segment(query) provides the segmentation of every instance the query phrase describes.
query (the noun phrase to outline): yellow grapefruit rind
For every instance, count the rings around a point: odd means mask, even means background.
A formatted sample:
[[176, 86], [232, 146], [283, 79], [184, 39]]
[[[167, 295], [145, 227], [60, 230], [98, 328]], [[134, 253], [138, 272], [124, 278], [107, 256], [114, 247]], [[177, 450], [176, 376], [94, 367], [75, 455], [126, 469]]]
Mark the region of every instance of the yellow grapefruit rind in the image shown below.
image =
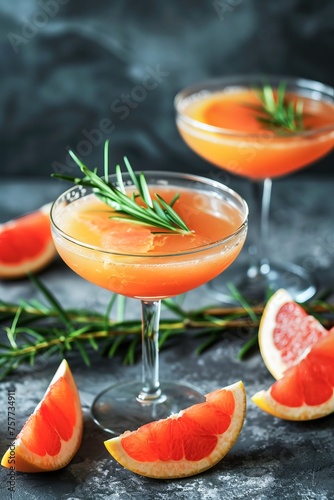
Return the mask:
[[298, 421], [303, 421], [312, 420], [324, 417], [334, 412], [334, 391], [331, 398], [323, 404], [316, 406], [303, 405], [299, 407], [290, 407], [280, 404], [271, 397], [270, 390], [262, 390], [256, 393], [251, 399], [260, 409], [274, 416], [285, 420]]
[[[242, 429], [246, 412], [246, 395], [243, 383], [240, 381], [223, 389], [225, 389], [232, 392], [235, 400], [235, 410], [232, 416], [230, 425], [226, 432], [218, 436], [218, 441], [216, 447], [210, 455], [198, 461], [194, 462], [183, 459], [176, 461], [170, 461], [140, 462], [131, 458], [124, 450], [121, 443], [124, 434], [106, 441], [104, 443], [108, 451], [115, 459], [118, 462], [127, 469], [137, 474], [156, 479], [169, 479], [186, 477], [198, 474], [214, 466], [225, 456], [235, 443]], [[173, 415], [167, 418], [177, 418], [187, 410], [183, 410], [177, 414]], [[215, 393], [209, 393], [207, 397]]]
[[[0, 262], [0, 279], [16, 279], [25, 277], [30, 272], [35, 273], [46, 267], [52, 262], [57, 254], [52, 238], [50, 240], [43, 252], [37, 259], [26, 261], [19, 265], [2, 265]], [[38, 210], [47, 216], [49, 216], [51, 204], [46, 204]], [[14, 221], [10, 221], [0, 225], [0, 229], [7, 227], [12, 224], [15, 224], [15, 219]]]
[[259, 326], [258, 335], [258, 339], [261, 356], [267, 368], [276, 380], [281, 378], [288, 367], [282, 360], [280, 351], [275, 346], [273, 342], [273, 332], [276, 325], [276, 317], [278, 312], [283, 305], [289, 302], [293, 302], [293, 299], [287, 291], [283, 289], [280, 289], [274, 293], [268, 301], [264, 309]]
[[[52, 471], [60, 469], [64, 467], [70, 462], [77, 452], [81, 443], [83, 431], [83, 419], [79, 393], [72, 374], [66, 360], [63, 360], [55, 374], [44, 396], [35, 409], [32, 415], [37, 413], [43, 401], [47, 395], [51, 387], [60, 377], [64, 377], [72, 390], [75, 404], [77, 419], [72, 436], [69, 441], [62, 440], [61, 452], [56, 456], [48, 456], [50, 455], [39, 456], [27, 449], [21, 439], [19, 434], [14, 442], [15, 460], [15, 471], [28, 473]], [[10, 454], [11, 446], [4, 455], [1, 461], [1, 465], [7, 468], [11, 468], [10, 458], [14, 458]], [[30, 416], [25, 425], [29, 423]]]

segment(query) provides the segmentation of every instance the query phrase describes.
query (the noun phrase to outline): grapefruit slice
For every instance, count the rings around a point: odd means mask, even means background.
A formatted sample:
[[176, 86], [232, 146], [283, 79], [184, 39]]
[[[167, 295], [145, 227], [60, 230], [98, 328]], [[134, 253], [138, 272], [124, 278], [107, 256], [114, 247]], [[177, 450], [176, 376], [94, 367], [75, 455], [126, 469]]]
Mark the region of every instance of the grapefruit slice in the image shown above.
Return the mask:
[[316, 318], [307, 314], [303, 308], [294, 301], [287, 291], [280, 289], [269, 299], [263, 312], [259, 327], [259, 344], [261, 355], [266, 366], [271, 373], [276, 379], [280, 379], [288, 368], [296, 364], [304, 354], [306, 350], [312, 346], [320, 339], [328, 335], [328, 330], [324, 328]]
[[79, 395], [75, 382], [67, 362], [63, 360], [53, 378], [43, 398], [27, 421], [18, 435], [2, 458], [1, 465], [8, 468], [14, 467], [17, 472], [40, 472], [57, 470], [67, 465], [75, 455], [81, 443], [83, 428], [83, 418]]
[[276, 381], [267, 391], [260, 391], [252, 397], [253, 402], [263, 410], [270, 414], [283, 419], [292, 420], [310, 420], [319, 418], [334, 412], [334, 331], [330, 331], [326, 337], [321, 339], [312, 347], [307, 355], [296, 365], [288, 369], [285, 375], [281, 379]]
[[128, 253], [130, 247], [132, 252], [137, 253], [147, 253], [153, 248], [154, 242], [154, 236], [148, 228], [128, 222], [116, 221], [118, 222], [115, 226], [111, 225], [110, 229], [104, 232], [101, 239], [101, 244], [104, 249]]
[[[148, 252], [153, 248], [154, 242], [154, 235], [149, 228], [126, 219], [123, 220], [111, 218], [112, 210], [102, 210], [98, 211], [90, 210], [80, 214], [79, 218], [75, 219], [83, 224], [85, 233], [84, 236], [85, 240], [95, 245], [98, 244], [108, 251], [121, 252], [129, 253], [129, 247], [133, 253], [144, 253]], [[71, 224], [70, 230], [73, 235], [81, 240], [83, 236], [79, 225], [73, 228]], [[77, 230], [78, 233], [72, 232]]]
[[115, 438], [105, 441], [105, 446], [112, 456], [122, 465], [131, 471], [144, 476], [160, 479], [165, 479], [185, 477], [197, 474], [212, 467], [222, 459], [235, 443], [242, 429], [246, 410], [246, 396], [243, 384], [241, 381], [222, 389], [217, 390], [208, 394], [204, 403], [197, 404], [167, 418], [144, 425], [137, 430], [132, 432], [128, 431]]
[[49, 217], [51, 204], [48, 204], [35, 211], [23, 216], [0, 225], [0, 279], [11, 279], [24, 277], [30, 272], [36, 272], [42, 269], [52, 261], [56, 254], [55, 247], [52, 240]]

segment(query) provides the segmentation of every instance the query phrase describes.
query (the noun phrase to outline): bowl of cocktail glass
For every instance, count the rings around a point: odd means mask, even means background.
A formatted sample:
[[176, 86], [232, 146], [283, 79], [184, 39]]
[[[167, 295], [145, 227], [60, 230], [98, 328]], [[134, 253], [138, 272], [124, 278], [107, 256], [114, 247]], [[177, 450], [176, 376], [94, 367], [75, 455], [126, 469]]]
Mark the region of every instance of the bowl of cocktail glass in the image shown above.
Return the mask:
[[[191, 229], [190, 234], [172, 234], [123, 220], [111, 219], [114, 210], [98, 199], [89, 187], [77, 186], [67, 191], [56, 200], [51, 210], [52, 232], [55, 244], [59, 254], [68, 266], [85, 279], [112, 292], [140, 300], [142, 309], [142, 381], [130, 380], [114, 383], [97, 396], [92, 407], [93, 419], [105, 430], [115, 434], [134, 429], [147, 422], [167, 416], [204, 399], [201, 392], [188, 385], [173, 381], [160, 381], [159, 372], [158, 340], [160, 305], [162, 299], [175, 296], [197, 288], [224, 271], [237, 257], [246, 238], [248, 210], [246, 202], [235, 192], [222, 184], [213, 180], [187, 174], [160, 172], [144, 172], [148, 186], [153, 198], [157, 192], [169, 203], [177, 192], [179, 196], [173, 207]], [[124, 184], [130, 196], [135, 191], [130, 175], [124, 174]], [[117, 184], [117, 176], [109, 176], [109, 182]]]
[[[200, 82], [181, 90], [175, 98], [176, 121], [179, 132], [186, 143], [195, 153], [226, 172], [249, 179], [254, 196], [251, 204], [250, 231], [250, 244], [247, 259], [238, 259], [237, 263], [229, 269], [223, 280], [219, 277], [209, 283], [209, 291], [218, 299], [228, 303], [234, 301], [226, 284], [231, 279], [243, 295], [250, 300], [259, 301], [264, 299], [268, 291], [284, 288], [299, 302], [303, 302], [315, 295], [316, 289], [313, 277], [301, 266], [284, 260], [284, 255], [274, 262], [268, 254], [267, 245], [270, 237], [268, 220], [272, 183], [272, 179], [290, 174], [314, 162], [330, 152], [334, 144], [334, 91], [332, 87], [310, 80], [281, 76], [259, 75], [240, 75]], [[271, 105], [271, 98], [276, 104], [280, 97], [287, 114], [292, 110], [295, 130], [289, 130], [275, 124], [269, 115], [263, 112], [263, 103], [266, 98], [266, 104]], [[291, 222], [287, 213], [287, 223]]]

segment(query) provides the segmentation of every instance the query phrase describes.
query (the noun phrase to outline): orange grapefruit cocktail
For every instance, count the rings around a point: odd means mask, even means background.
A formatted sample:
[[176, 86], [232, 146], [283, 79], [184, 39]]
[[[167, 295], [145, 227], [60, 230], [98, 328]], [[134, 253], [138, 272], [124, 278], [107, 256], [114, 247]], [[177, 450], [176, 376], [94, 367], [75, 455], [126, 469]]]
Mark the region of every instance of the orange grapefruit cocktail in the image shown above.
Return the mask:
[[[253, 179], [272, 178], [288, 174], [307, 165], [328, 153], [332, 148], [334, 143], [333, 126], [334, 105], [332, 102], [320, 101], [301, 96], [296, 93], [289, 93], [285, 96], [292, 102], [299, 101], [303, 103], [305, 132], [296, 134], [278, 134], [273, 130], [265, 129], [257, 118], [254, 108], [258, 103], [258, 98], [255, 90], [235, 88], [228, 91], [219, 91], [199, 96], [183, 106], [184, 119], [179, 121], [180, 133], [187, 144], [197, 153], [212, 163], [236, 174]], [[220, 130], [226, 130], [223, 135]]]
[[[237, 277], [238, 271], [232, 268], [235, 284], [249, 299], [264, 300], [266, 291], [270, 289], [286, 288], [296, 301], [302, 302], [314, 295], [316, 289], [308, 273], [299, 265], [281, 262], [271, 262], [265, 249], [268, 238], [268, 217], [271, 192], [271, 179], [286, 175], [304, 167], [321, 158], [332, 150], [334, 143], [334, 91], [331, 87], [310, 80], [264, 75], [234, 76], [198, 83], [180, 91], [175, 98], [176, 120], [179, 132], [186, 143], [196, 153], [214, 165], [227, 171], [251, 180], [254, 192], [253, 220], [251, 225], [257, 233], [250, 251], [250, 257], [253, 261], [242, 266]], [[295, 126], [295, 131], [279, 126], [262, 111], [265, 85], [269, 86], [275, 105], [279, 101], [280, 89], [283, 83], [284, 91], [283, 105], [297, 115], [297, 109], [302, 116], [300, 127]], [[216, 296], [224, 301], [230, 301], [225, 285], [218, 278], [210, 283], [210, 287]]]
[[[141, 300], [143, 326], [142, 335], [143, 369], [142, 382], [131, 381], [114, 385], [98, 395], [93, 404], [92, 413], [96, 422], [106, 430], [116, 434], [136, 428], [146, 422], [165, 417], [201, 400], [203, 396], [193, 388], [178, 383], [166, 382], [160, 385], [158, 369], [158, 330], [161, 299], [181, 294], [202, 285], [222, 272], [236, 259], [246, 238], [248, 208], [243, 199], [236, 193], [220, 183], [200, 177], [186, 174], [155, 172], [145, 172], [148, 190], [152, 199], [160, 195], [167, 204], [173, 204], [173, 208], [186, 224], [187, 232], [174, 233], [168, 230], [138, 223], [123, 217], [115, 217], [115, 209], [97, 198], [94, 190], [81, 186], [77, 186], [64, 193], [54, 204], [51, 213], [53, 238], [58, 252], [67, 265], [83, 278], [112, 292]], [[136, 190], [129, 175], [125, 175], [126, 194], [140, 206], [143, 201], [134, 195]], [[114, 186], [118, 184], [117, 176], [110, 176], [108, 182]]]
[[[56, 216], [55, 222], [60, 229], [72, 238], [57, 236], [55, 242], [58, 252], [63, 259], [75, 272], [91, 282], [113, 292], [139, 299], [157, 299], [175, 296], [198, 287], [221, 272], [233, 262], [241, 249], [244, 232], [231, 238], [243, 224], [243, 216], [239, 209], [223, 199], [194, 190], [171, 187], [157, 186], [151, 188], [152, 193], [157, 192], [167, 201], [171, 200], [177, 191], [181, 195], [174, 207], [191, 229], [192, 233], [182, 235], [159, 231], [127, 221], [110, 219], [113, 210], [91, 194], [68, 205]], [[225, 240], [224, 246], [220, 243]]]

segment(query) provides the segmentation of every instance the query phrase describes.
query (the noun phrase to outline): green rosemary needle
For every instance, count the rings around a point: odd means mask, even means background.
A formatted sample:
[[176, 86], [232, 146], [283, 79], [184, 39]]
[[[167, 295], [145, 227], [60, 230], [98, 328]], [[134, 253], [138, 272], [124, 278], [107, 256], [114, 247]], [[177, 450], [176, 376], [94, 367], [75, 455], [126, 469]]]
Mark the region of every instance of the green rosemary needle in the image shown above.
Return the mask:
[[276, 95], [271, 85], [265, 83], [262, 88], [256, 88], [255, 91], [261, 104], [258, 106], [251, 106], [258, 113], [257, 120], [266, 127], [279, 133], [282, 132], [296, 133], [305, 130], [303, 119], [303, 100], [298, 100], [295, 102], [287, 99], [286, 94], [286, 82], [280, 82], [277, 88]]
[[[128, 159], [124, 156], [124, 163], [133, 184], [136, 190], [130, 197], [126, 192], [120, 165], [116, 165], [116, 171], [117, 187], [109, 182], [108, 153], [109, 141], [106, 141], [104, 155], [104, 179], [97, 175], [96, 170], [92, 171], [77, 157], [73, 151], [69, 151], [69, 153], [84, 175], [83, 178], [72, 177], [59, 174], [52, 174], [52, 176], [63, 180], [69, 181], [75, 184], [92, 188], [93, 193], [102, 201], [114, 209], [115, 213], [110, 217], [117, 219], [127, 219], [139, 224], [157, 227], [164, 230], [181, 234], [189, 234], [191, 231], [186, 224], [173, 208], [173, 206], [179, 197], [177, 193], [169, 205], [158, 193], [152, 200], [144, 173], [135, 173], [132, 168]], [[140, 199], [143, 205], [136, 203]]]

